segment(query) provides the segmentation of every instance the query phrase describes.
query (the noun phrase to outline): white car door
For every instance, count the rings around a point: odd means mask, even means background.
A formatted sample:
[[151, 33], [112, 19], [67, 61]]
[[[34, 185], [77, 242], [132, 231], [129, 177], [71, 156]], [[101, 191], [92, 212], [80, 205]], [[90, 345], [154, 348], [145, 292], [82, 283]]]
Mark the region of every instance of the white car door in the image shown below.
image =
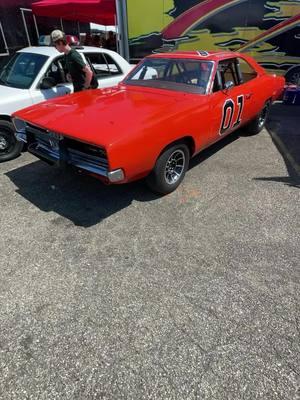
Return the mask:
[[[52, 61], [46, 72], [41, 75], [36, 81], [30, 90], [31, 95], [33, 103], [38, 103], [42, 101], [47, 100], [52, 98], [69, 94], [73, 91], [73, 85], [66, 81], [65, 75], [61, 60], [62, 60], [62, 56]], [[45, 79], [49, 85], [47, 89], [45, 83]]]

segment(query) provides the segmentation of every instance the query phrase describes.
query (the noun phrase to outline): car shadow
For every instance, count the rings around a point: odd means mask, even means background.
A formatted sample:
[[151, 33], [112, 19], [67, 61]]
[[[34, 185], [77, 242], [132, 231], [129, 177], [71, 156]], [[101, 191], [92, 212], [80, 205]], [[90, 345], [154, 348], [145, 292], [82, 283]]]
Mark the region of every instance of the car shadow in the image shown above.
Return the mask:
[[[49, 165], [39, 160], [7, 172], [6, 175], [14, 184], [17, 187], [16, 192], [33, 204], [42, 211], [47, 212], [52, 211], [61, 216], [68, 219], [78, 226], [85, 227], [89, 227], [97, 224], [106, 218], [129, 206], [133, 201], [146, 202], [158, 199], [160, 196], [151, 192], [143, 180], [123, 185], [104, 185], [98, 180], [85, 174], [81, 174], [73, 170], [62, 170]], [[190, 165], [190, 169], [196, 166], [235, 140], [239, 137], [239, 133], [234, 133], [202, 152], [191, 160]]]
[[[16, 192], [33, 204], [42, 211], [47, 212], [52, 211], [61, 216], [71, 221], [77, 226], [88, 227], [95, 225], [111, 215], [116, 213], [130, 205], [133, 200], [142, 201], [152, 201], [159, 197], [149, 191], [143, 181], [122, 185], [114, 185], [108, 186], [103, 184], [98, 180], [90, 176], [78, 173], [72, 170], [62, 170], [48, 165], [41, 161], [37, 161], [7, 172], [6, 176], [15, 184], [17, 188]], [[59, 218], [57, 223], [61, 223]]]
[[266, 129], [271, 137], [274, 144], [281, 155], [285, 163], [288, 175], [288, 176], [259, 177], [254, 179], [261, 181], [272, 181], [281, 183], [298, 188], [300, 188], [300, 135], [299, 122], [300, 106], [285, 105], [281, 103], [277, 103], [272, 106], [268, 120], [266, 124]]
[[[106, 186], [96, 179], [87, 175], [80, 174], [72, 170], [62, 170], [48, 165], [41, 161], [36, 161], [8, 172], [5, 175], [15, 184], [18, 193], [45, 213], [52, 211], [81, 227], [89, 227], [97, 224], [106, 218], [129, 206], [134, 201], [146, 202], [155, 200], [160, 197], [152, 193], [143, 181], [122, 185], [116, 185]], [[293, 160], [299, 163], [300, 151], [297, 152], [294, 135], [298, 134], [295, 114], [297, 117], [296, 107], [286, 108], [280, 105], [274, 105], [267, 125], [267, 129], [286, 164], [289, 176], [259, 177], [254, 179], [262, 181], [275, 181], [300, 188], [299, 176], [286, 151], [293, 153]], [[194, 168], [213, 155], [242, 136], [248, 136], [246, 132], [241, 129], [229, 135], [200, 153], [191, 160], [189, 169]], [[281, 138], [285, 149], [274, 139], [275, 135]]]
[[216, 153], [232, 143], [236, 140], [241, 136], [243, 136], [243, 134], [240, 130], [236, 130], [238, 131], [232, 133], [227, 136], [226, 136], [221, 140], [210, 146], [206, 149], [201, 151], [201, 152], [191, 159], [189, 166], [189, 170], [197, 166], [202, 162], [214, 155]]

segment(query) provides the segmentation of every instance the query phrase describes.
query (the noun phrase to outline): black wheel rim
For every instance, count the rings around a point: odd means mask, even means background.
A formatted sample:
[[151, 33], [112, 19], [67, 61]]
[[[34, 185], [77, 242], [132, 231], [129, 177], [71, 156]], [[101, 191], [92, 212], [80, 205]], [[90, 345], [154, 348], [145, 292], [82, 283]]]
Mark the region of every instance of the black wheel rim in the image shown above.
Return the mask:
[[184, 171], [186, 160], [185, 154], [181, 149], [177, 149], [172, 153], [167, 161], [165, 169], [165, 181], [170, 185], [176, 184], [177, 182], [181, 177]]
[[262, 128], [264, 125], [265, 124], [268, 112], [268, 105], [265, 105], [265, 106], [261, 112], [261, 114], [260, 114], [258, 122], [259, 128]]
[[13, 148], [15, 144], [15, 139], [13, 136], [11, 132], [0, 131], [0, 156], [3, 155], [10, 153]]

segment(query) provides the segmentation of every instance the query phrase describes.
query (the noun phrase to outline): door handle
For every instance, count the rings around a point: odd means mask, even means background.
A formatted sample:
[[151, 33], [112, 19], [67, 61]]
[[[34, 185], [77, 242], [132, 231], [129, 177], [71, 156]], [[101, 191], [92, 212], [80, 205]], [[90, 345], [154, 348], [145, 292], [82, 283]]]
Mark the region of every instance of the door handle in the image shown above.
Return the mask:
[[252, 97], [253, 93], [249, 93], [245, 95], [245, 97], [246, 99], [250, 99]]

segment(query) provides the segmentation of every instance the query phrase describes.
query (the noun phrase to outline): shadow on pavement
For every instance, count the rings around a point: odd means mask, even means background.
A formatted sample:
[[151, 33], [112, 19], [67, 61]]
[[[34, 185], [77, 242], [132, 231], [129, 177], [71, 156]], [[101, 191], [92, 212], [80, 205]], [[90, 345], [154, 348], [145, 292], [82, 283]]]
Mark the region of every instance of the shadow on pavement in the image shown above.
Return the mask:
[[237, 131], [232, 133], [227, 136], [226, 136], [219, 141], [212, 145], [206, 149], [201, 151], [201, 152], [191, 159], [189, 167], [189, 169], [191, 169], [197, 166], [202, 162], [209, 158], [219, 151], [221, 150], [228, 145], [229, 145], [239, 138], [241, 134], [240, 130]]
[[[133, 200], [143, 202], [158, 199], [158, 195], [153, 194], [143, 181], [134, 182], [129, 184], [106, 186], [96, 179], [88, 176], [77, 173], [72, 170], [61, 170], [48, 165], [41, 161], [37, 161], [7, 172], [6, 175], [15, 185], [18, 193], [41, 210], [47, 212], [52, 211], [70, 220], [76, 225], [84, 227], [90, 227], [100, 222], [111, 215], [125, 208], [131, 204]], [[238, 134], [234, 133], [201, 153], [191, 160], [190, 168], [193, 168], [238, 138]]]
[[271, 181], [280, 182], [295, 187], [300, 188], [300, 111], [300, 107], [298, 106], [285, 105], [280, 103], [277, 103], [272, 106], [266, 126], [266, 128], [271, 137], [273, 142], [281, 155], [286, 165], [288, 176], [261, 177], [255, 179], [262, 181]]
[[70, 220], [76, 225], [84, 227], [89, 227], [94, 225], [113, 214], [125, 208], [131, 204], [133, 200], [142, 201], [151, 201], [159, 198], [149, 191], [144, 182], [136, 182], [131, 184], [106, 186], [96, 179], [70, 170], [62, 170], [48, 165], [41, 161], [37, 161], [6, 173], [6, 175], [17, 187], [17, 193], [18, 193], [41, 210], [47, 212], [52, 211]]
[[[51, 167], [40, 160], [5, 173], [8, 177], [17, 187], [17, 192], [41, 210], [47, 212], [52, 211], [70, 220], [76, 225], [84, 227], [90, 227], [100, 222], [104, 219], [130, 205], [134, 200], [142, 202], [155, 200], [159, 197], [152, 193], [142, 181], [129, 184], [106, 186], [96, 179], [88, 176], [79, 174], [72, 171], [65, 171]], [[290, 106], [285, 106], [281, 104], [274, 104], [266, 127], [274, 143], [281, 154], [286, 164], [288, 176], [259, 177], [255, 179], [262, 181], [275, 181], [300, 188], [300, 176], [298, 172], [300, 159], [300, 131], [297, 124], [299, 117], [300, 107]], [[243, 129], [228, 136], [200, 153], [190, 161], [190, 169], [195, 167], [243, 135]]]

